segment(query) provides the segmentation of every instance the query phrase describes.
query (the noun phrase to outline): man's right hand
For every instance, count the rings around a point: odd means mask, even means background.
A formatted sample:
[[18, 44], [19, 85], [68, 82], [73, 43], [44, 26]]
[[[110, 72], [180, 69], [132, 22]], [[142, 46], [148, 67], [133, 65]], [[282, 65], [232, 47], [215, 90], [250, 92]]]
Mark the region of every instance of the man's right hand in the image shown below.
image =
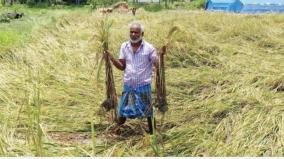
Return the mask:
[[111, 60], [115, 67], [119, 69], [120, 70], [124, 70], [126, 67], [126, 63], [124, 59], [118, 59], [120, 60], [115, 59], [113, 55], [107, 50], [104, 51], [104, 56], [103, 54], [104, 58], [110, 57], [108, 58]]
[[113, 57], [111, 53], [107, 50], [105, 50], [104, 53], [104, 58], [105, 58], [109, 57], [112, 62], [113, 58]]

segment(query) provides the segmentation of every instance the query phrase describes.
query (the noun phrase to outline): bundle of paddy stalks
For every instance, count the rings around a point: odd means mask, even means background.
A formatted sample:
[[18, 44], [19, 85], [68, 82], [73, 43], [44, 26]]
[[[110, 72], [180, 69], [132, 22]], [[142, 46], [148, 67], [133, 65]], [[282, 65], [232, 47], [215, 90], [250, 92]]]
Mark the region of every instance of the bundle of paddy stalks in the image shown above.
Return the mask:
[[[164, 55], [161, 55], [161, 52], [158, 53], [159, 66], [156, 70], [156, 91], [157, 97], [155, 106], [157, 107], [160, 112], [165, 113], [168, 109], [167, 105], [168, 105], [166, 97], [166, 91], [165, 74]], [[165, 40], [164, 44], [161, 49], [165, 52], [167, 47], [172, 43], [172, 35], [177, 32], [176, 31], [180, 30], [179, 27], [175, 26], [171, 28]]]
[[103, 54], [102, 59], [99, 64], [98, 70], [97, 74], [97, 78], [99, 76], [98, 74], [99, 74], [103, 59], [105, 62], [105, 76], [106, 94], [106, 98], [107, 98], [101, 105], [104, 109], [104, 110], [108, 112], [111, 110], [113, 110], [113, 115], [114, 113], [113, 119], [115, 120], [117, 116], [116, 111], [117, 104], [118, 104], [116, 92], [114, 80], [112, 67], [111, 62], [109, 56], [105, 56], [104, 52], [108, 50], [109, 42], [109, 36], [112, 23], [107, 17], [104, 17], [99, 23], [98, 28], [98, 32], [99, 30], [97, 37], [99, 38], [100, 46], [101, 44], [100, 50]]

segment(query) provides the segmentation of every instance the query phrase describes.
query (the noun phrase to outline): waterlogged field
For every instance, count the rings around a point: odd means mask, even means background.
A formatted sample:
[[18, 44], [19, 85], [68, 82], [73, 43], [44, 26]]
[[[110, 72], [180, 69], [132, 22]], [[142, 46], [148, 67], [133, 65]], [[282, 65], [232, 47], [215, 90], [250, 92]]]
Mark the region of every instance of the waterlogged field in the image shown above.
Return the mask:
[[[28, 17], [6, 24], [0, 23], [1, 33], [0, 37], [6, 34], [18, 35], [14, 39], [21, 40], [21, 44], [0, 41], [0, 155], [5, 156], [284, 156], [284, 15], [278, 14], [248, 15], [182, 11], [164, 11], [153, 13], [139, 10], [136, 17], [130, 14], [117, 12], [109, 14], [109, 19], [113, 21], [110, 38], [110, 50], [117, 56], [121, 43], [128, 39], [128, 23], [135, 19], [142, 21], [145, 25], [145, 39], [153, 44], [158, 48], [162, 46], [167, 33], [172, 26], [177, 26], [182, 30], [175, 35], [166, 55], [166, 82], [169, 106], [169, 110], [162, 121], [160, 112], [155, 113], [157, 120], [157, 133], [151, 136], [144, 131], [147, 127], [145, 119], [128, 120], [124, 126], [116, 130], [110, 116], [100, 109], [100, 103], [105, 99], [104, 72], [97, 83], [96, 68], [101, 54], [97, 51], [99, 47], [95, 35], [98, 30], [97, 23], [103, 16], [96, 12], [77, 10], [48, 10], [40, 15], [34, 17], [34, 21], [47, 19], [56, 14], [50, 21], [38, 25], [37, 29], [26, 31], [16, 27], [23, 25], [30, 29], [34, 24]], [[121, 95], [122, 83], [122, 72], [114, 69], [115, 83], [118, 95]]]

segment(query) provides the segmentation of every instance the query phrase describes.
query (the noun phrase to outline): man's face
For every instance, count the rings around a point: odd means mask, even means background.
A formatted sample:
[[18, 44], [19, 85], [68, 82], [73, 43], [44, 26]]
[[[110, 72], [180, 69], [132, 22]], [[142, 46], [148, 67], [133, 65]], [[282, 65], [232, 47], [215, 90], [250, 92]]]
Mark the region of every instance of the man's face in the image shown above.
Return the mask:
[[142, 41], [142, 36], [143, 36], [140, 28], [139, 27], [134, 25], [134, 27], [133, 25], [130, 29], [130, 39], [132, 43], [136, 43], [140, 41], [141, 39]]

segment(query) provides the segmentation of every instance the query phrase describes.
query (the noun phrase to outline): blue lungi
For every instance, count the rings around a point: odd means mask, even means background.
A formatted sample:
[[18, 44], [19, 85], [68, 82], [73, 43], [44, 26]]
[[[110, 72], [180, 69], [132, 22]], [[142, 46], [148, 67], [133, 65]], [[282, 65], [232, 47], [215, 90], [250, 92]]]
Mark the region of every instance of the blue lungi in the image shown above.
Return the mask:
[[153, 113], [153, 110], [151, 104], [151, 94], [152, 96], [151, 88], [151, 84], [147, 84], [136, 88], [133, 88], [129, 86], [125, 85], [124, 86], [121, 98], [120, 99], [120, 103], [118, 108], [118, 112], [119, 116], [120, 116], [128, 118], [147, 117], [152, 117]]

